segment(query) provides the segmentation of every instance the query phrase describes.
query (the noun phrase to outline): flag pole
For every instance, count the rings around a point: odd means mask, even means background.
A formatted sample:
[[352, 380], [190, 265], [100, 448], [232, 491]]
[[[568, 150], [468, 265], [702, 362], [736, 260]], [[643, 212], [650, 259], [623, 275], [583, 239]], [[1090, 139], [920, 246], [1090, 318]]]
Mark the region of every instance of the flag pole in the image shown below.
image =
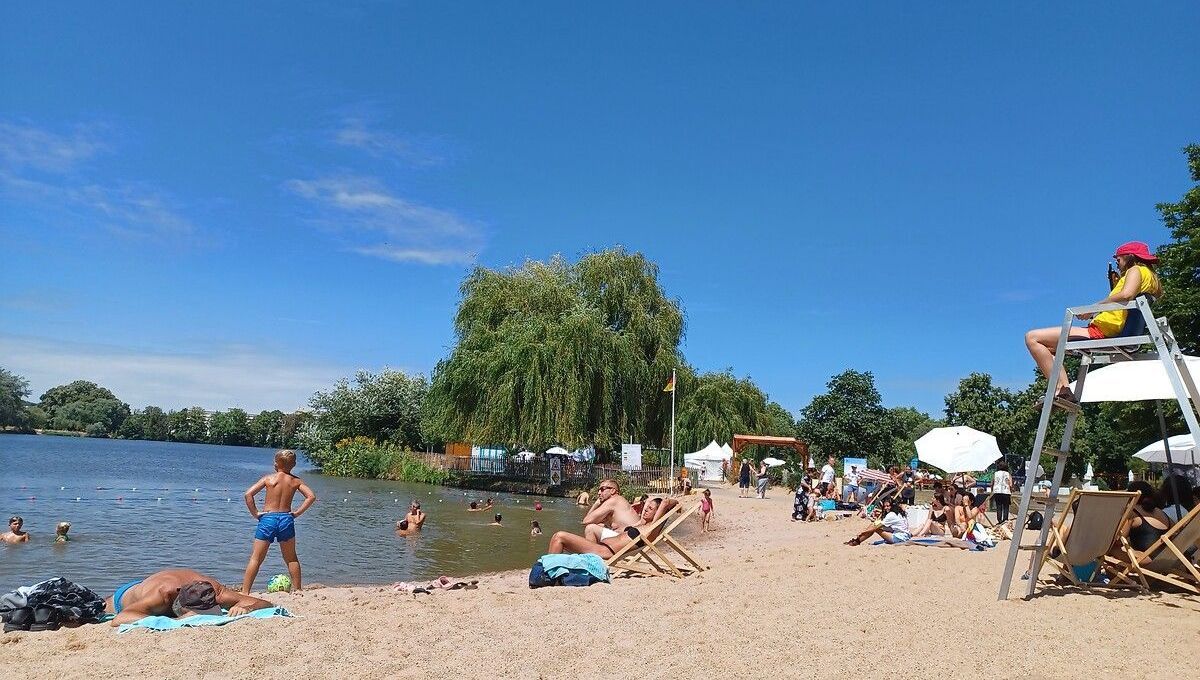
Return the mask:
[[671, 394], [671, 451], [670, 474], [669, 484], [671, 489], [673, 489], [674, 481], [675, 443], [675, 395], [677, 387], [676, 378], [676, 370], [673, 368], [671, 382], [672, 387]]

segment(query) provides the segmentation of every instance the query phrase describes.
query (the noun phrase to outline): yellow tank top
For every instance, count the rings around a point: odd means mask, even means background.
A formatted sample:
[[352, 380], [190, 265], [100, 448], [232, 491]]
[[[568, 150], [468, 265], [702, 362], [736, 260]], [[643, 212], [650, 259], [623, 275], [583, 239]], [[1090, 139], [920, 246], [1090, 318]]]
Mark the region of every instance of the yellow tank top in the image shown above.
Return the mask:
[[[1118, 335], [1123, 327], [1128, 313], [1126, 309], [1113, 311], [1101, 312], [1094, 317], [1091, 324], [1097, 328], [1107, 337], [1114, 337]], [[1157, 278], [1154, 272], [1144, 265], [1137, 264], [1133, 266], [1140, 271], [1140, 283], [1138, 294], [1153, 293], [1158, 289]], [[1124, 287], [1126, 274], [1121, 276], [1109, 295], [1117, 293]]]

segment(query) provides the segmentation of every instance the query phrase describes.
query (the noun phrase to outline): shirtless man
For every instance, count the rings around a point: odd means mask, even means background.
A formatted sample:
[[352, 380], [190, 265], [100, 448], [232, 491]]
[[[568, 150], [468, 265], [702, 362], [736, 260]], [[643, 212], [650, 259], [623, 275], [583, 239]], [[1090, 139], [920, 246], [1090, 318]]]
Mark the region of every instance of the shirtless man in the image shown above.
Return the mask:
[[584, 532], [583, 536], [590, 542], [597, 543], [605, 539], [615, 537], [626, 527], [639, 523], [639, 514], [619, 492], [619, 486], [614, 480], [606, 479], [600, 482], [596, 500], [583, 518]]
[[[637, 522], [624, 527], [621, 533], [597, 541], [562, 531], [556, 532], [549, 541], [548, 552], [552, 554], [573, 553], [591, 553], [606, 559], [612, 556], [634, 540], [639, 538], [644, 528], [656, 521], [678, 504], [678, 500], [654, 498], [647, 501]], [[644, 538], [654, 538], [652, 534]]]
[[10, 544], [28, 542], [30, 537], [28, 532], [22, 531], [23, 519], [19, 516], [12, 516], [9, 521], [9, 531], [0, 536], [0, 541]]
[[136, 621], [147, 616], [166, 616], [179, 618], [197, 614], [220, 614], [223, 606], [231, 617], [274, 606], [271, 602], [240, 593], [221, 584], [215, 579], [190, 569], [172, 569], [158, 572], [140, 580], [130, 582], [119, 587], [112, 597], [106, 599], [106, 612], [117, 615], [111, 622], [113, 626]]
[[410, 505], [410, 510], [405, 518], [411, 527], [412, 525], [417, 530], [421, 529], [426, 519], [426, 515], [421, 509], [421, 504], [414, 499]]

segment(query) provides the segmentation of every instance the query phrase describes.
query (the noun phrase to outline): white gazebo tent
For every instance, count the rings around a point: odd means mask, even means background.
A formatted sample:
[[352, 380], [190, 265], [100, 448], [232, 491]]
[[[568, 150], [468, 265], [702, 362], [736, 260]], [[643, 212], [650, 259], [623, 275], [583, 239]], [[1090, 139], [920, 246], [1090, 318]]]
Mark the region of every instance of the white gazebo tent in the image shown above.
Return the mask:
[[732, 451], [728, 452], [714, 441], [699, 451], [683, 455], [684, 466], [697, 471], [700, 481], [722, 481], [722, 461], [729, 461], [732, 457]]

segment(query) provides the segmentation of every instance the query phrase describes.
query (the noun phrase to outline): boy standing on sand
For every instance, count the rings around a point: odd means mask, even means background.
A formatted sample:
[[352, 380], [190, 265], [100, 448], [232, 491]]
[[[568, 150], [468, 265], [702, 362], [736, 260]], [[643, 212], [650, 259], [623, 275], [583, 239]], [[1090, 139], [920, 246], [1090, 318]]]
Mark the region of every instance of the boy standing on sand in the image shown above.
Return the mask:
[[[293, 590], [301, 591], [301, 567], [296, 553], [294, 520], [307, 511], [316, 499], [315, 493], [297, 477], [290, 473], [296, 462], [295, 452], [291, 450], [280, 450], [275, 454], [274, 461], [275, 472], [264, 476], [246, 491], [244, 496], [247, 507], [251, 514], [258, 522], [251, 554], [244, 575], [242, 593], [248, 595], [271, 543], [278, 540], [282, 556], [289, 570]], [[297, 490], [304, 496], [304, 501], [295, 512], [291, 512], [291, 504]], [[259, 513], [255, 500], [255, 494], [266, 489], [263, 511]]]

